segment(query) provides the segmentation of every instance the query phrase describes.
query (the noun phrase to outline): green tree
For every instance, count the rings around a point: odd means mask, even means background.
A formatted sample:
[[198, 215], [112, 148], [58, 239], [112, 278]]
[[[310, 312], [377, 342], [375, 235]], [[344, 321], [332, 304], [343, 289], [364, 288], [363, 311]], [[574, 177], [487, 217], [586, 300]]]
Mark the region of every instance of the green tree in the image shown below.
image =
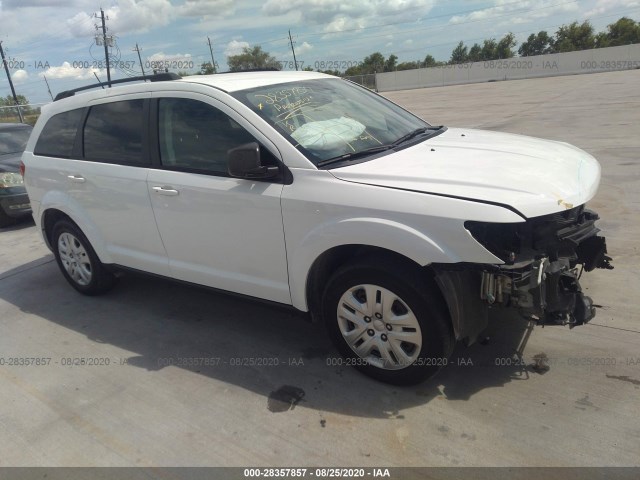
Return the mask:
[[458, 45], [454, 49], [451, 54], [450, 63], [453, 64], [462, 63], [468, 60], [468, 54], [467, 47], [461, 40]]
[[513, 57], [515, 53], [512, 49], [516, 46], [517, 42], [514, 34], [510, 32], [503, 37], [498, 42], [494, 51], [495, 59], [505, 59]]
[[492, 39], [485, 39], [483, 43], [480, 55], [482, 60], [493, 60], [497, 58], [497, 43], [495, 39], [491, 38]]
[[482, 60], [482, 48], [478, 43], [474, 43], [474, 45], [469, 49], [468, 56], [468, 60], [472, 62], [477, 62]]
[[608, 33], [609, 32], [599, 32], [595, 37], [595, 48], [603, 48], [611, 46], [610, 43], [610, 39]]
[[206, 62], [201, 64], [200, 70], [197, 74], [203, 75], [207, 75], [216, 73], [216, 70], [214, 66], [213, 66], [211, 62]]
[[[27, 106], [30, 103], [28, 99], [23, 95], [18, 94], [17, 96], [18, 104], [22, 106], [21, 109], [23, 115], [29, 115], [35, 112], [31, 107]], [[15, 107], [16, 103], [12, 95], [8, 95], [5, 97], [0, 97], [0, 107]], [[17, 110], [14, 108], [0, 108], [0, 116], [4, 118], [8, 118], [13, 117], [17, 115]]]
[[[597, 38], [598, 40], [599, 46], [617, 46], [631, 44], [640, 43], [640, 22], [637, 22], [627, 17], [622, 17], [614, 23], [608, 25], [607, 32], [599, 34]], [[601, 37], [599, 37], [604, 34], [606, 41]], [[601, 43], [605, 43], [605, 45], [599, 44]]]
[[553, 40], [546, 31], [541, 31], [536, 34], [530, 34], [526, 41], [522, 43], [518, 51], [520, 56], [530, 56], [547, 54], [553, 52], [552, 44]]
[[227, 59], [227, 63], [230, 71], [239, 71], [255, 69], [273, 69], [280, 70], [281, 66], [276, 59], [267, 52], [262, 50], [261, 46], [257, 45], [253, 47], [244, 47], [241, 54], [229, 56]]
[[438, 63], [432, 55], [428, 54], [427, 54], [421, 66], [425, 68], [429, 68], [434, 67], [438, 65]]
[[396, 68], [397, 71], [416, 69], [421, 67], [421, 63], [414, 61], [410, 61], [408, 62], [402, 62], [397, 65]]
[[384, 71], [386, 72], [390, 72], [396, 70], [398, 57], [396, 56], [397, 55], [391, 54], [385, 62], [384, 65]]
[[385, 61], [385, 57], [380, 52], [376, 52], [364, 58], [362, 68], [363, 73], [367, 74], [368, 73], [382, 72], [384, 69]]
[[568, 25], [561, 26], [556, 33], [553, 43], [554, 51], [560, 53], [594, 48], [596, 44], [596, 38], [594, 34], [594, 29], [590, 22], [587, 20], [580, 24], [576, 21]]

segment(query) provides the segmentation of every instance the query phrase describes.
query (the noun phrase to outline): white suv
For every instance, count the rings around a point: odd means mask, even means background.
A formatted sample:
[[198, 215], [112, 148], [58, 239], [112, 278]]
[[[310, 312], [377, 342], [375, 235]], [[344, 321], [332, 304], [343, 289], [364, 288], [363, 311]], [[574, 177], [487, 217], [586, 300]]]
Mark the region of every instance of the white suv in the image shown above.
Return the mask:
[[599, 186], [600, 166], [592, 156], [568, 144], [515, 135], [431, 125], [384, 98], [350, 82], [314, 72], [246, 72], [182, 78], [167, 73], [129, 84], [76, 95], [80, 89], [61, 93], [51, 105], [44, 107], [22, 158], [25, 181], [36, 222], [70, 285], [88, 295], [103, 293], [115, 284], [117, 270], [131, 269], [292, 306], [324, 322], [338, 350], [357, 368], [380, 380], [401, 384], [416, 383], [434, 374], [446, 361], [458, 339], [471, 344], [486, 326], [489, 305], [511, 306], [540, 323], [582, 324], [595, 315], [591, 300], [582, 294], [578, 279], [581, 269], [610, 268], [605, 242], [594, 225], [597, 215], [583, 207]]

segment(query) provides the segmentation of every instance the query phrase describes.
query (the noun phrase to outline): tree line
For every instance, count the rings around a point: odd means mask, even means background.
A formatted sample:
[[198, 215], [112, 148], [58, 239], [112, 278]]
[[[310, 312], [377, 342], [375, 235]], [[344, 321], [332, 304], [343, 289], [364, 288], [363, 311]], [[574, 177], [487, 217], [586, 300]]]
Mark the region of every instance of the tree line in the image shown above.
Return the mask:
[[[422, 60], [398, 62], [398, 55], [392, 54], [386, 57], [381, 52], [375, 52], [365, 57], [359, 65], [349, 67], [343, 72], [336, 70], [316, 70], [338, 76], [350, 76], [439, 66], [469, 62], [486, 61], [511, 58], [517, 54], [522, 57], [555, 53], [559, 53], [640, 43], [640, 23], [628, 17], [623, 17], [608, 26], [605, 31], [596, 32], [592, 24], [587, 20], [581, 23], [577, 22], [561, 26], [552, 36], [546, 31], [533, 33], [515, 50], [517, 43], [514, 33], [508, 33], [500, 39], [490, 38], [469, 47], [462, 40], [456, 45], [447, 61], [438, 61], [429, 53]], [[245, 47], [242, 53], [228, 57], [227, 61], [230, 71], [237, 71], [268, 68], [280, 70], [282, 65], [260, 46]], [[204, 63], [199, 73], [214, 73], [211, 63]], [[303, 70], [314, 70], [308, 66]]]

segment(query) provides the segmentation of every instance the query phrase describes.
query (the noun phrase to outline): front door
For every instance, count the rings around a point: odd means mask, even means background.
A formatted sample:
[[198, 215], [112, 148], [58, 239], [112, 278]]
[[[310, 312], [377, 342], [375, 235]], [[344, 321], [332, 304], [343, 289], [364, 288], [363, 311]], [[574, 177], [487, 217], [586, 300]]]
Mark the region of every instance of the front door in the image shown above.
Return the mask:
[[[232, 110], [209, 97], [191, 98], [176, 96], [161, 96], [153, 101], [152, 116], [157, 119], [157, 153], [161, 166], [150, 170], [147, 181], [158, 228], [167, 253], [172, 277], [191, 282], [287, 304], [291, 303], [288, 283], [287, 266], [280, 200], [283, 185], [280, 181], [269, 182], [230, 178], [227, 173], [227, 150], [258, 139], [241, 125], [242, 119], [236, 119]], [[260, 142], [264, 160], [277, 162], [275, 155], [265, 147], [265, 138]]]

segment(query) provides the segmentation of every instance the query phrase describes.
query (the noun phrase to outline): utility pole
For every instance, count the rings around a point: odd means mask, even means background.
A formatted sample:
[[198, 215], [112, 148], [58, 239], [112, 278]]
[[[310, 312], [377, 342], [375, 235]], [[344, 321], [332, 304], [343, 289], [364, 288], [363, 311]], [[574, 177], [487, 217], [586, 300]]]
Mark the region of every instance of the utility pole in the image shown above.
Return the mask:
[[[109, 60], [109, 56], [108, 47], [112, 45], [113, 41], [112, 37], [107, 38], [106, 31], [105, 21], [105, 17], [103, 9], [101, 7], [100, 11], [102, 35], [96, 35], [96, 44], [104, 46], [106, 65], [107, 71], [107, 82], [109, 87], [111, 87], [111, 80]], [[97, 30], [99, 28], [96, 26]]]
[[8, 80], [11, 90], [17, 109], [21, 123], [24, 123], [24, 119], [20, 107], [14, 87], [12, 80], [5, 57], [3, 48], [2, 47], [2, 41], [0, 41], [0, 52], [2, 59], [3, 64], [7, 75]]
[[145, 74], [143, 64], [141, 59], [140, 50], [137, 43], [136, 42], [136, 46], [134, 50], [135, 51], [137, 52], [143, 76], [145, 76]]
[[208, 43], [210, 51], [212, 62], [212, 66], [214, 74], [215, 73], [217, 73], [217, 70], [213, 54], [211, 42], [209, 36], [207, 36]]
[[295, 54], [294, 45], [294, 43], [293, 43], [290, 30], [289, 31], [289, 38], [292, 51], [294, 60], [295, 68], [296, 72], [298, 69], [297, 62]]
[[50, 87], [47, 80], [45, 75], [43, 75], [43, 77], [47, 86], [48, 92], [53, 102], [54, 98], [51, 92]]

